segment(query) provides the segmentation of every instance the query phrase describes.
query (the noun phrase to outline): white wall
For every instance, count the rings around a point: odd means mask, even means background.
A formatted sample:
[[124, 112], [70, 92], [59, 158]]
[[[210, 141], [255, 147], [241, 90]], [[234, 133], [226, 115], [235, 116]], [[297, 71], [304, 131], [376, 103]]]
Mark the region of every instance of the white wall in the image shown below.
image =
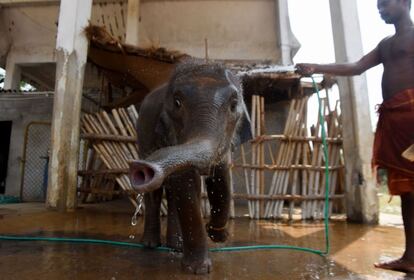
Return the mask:
[[276, 33], [276, 15], [275, 0], [207, 0], [171, 1], [159, 1], [141, 0], [141, 21], [139, 39], [141, 46], [159, 46], [182, 51], [194, 56], [205, 57], [205, 37], [208, 40], [209, 57], [219, 59], [249, 59], [256, 60], [269, 59], [276, 60], [279, 55]]

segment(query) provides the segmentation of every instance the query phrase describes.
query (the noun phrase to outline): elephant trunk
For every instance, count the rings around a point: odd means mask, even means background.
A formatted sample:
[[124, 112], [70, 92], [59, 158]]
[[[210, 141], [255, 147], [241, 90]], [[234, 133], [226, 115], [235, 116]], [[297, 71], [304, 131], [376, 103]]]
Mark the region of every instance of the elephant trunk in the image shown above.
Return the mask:
[[206, 139], [201, 141], [192, 141], [192, 142], [180, 145], [167, 147], [157, 150], [144, 160], [135, 160], [130, 165], [130, 178], [132, 186], [137, 192], [142, 193], [153, 191], [160, 188], [165, 178], [174, 172], [179, 171], [185, 168], [192, 167], [197, 169], [203, 172], [208, 169], [214, 163], [217, 158], [217, 152], [218, 144]]

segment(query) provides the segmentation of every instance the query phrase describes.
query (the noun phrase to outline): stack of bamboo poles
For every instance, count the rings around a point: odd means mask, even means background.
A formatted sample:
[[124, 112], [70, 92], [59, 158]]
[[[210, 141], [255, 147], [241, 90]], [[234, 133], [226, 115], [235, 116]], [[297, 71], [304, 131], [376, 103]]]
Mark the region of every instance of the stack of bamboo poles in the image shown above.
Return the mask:
[[136, 205], [136, 201], [132, 198], [135, 194], [127, 175], [130, 161], [134, 159], [138, 159], [138, 151], [136, 143], [137, 136], [134, 124], [138, 117], [138, 113], [133, 105], [127, 110], [124, 108], [113, 109], [111, 115], [104, 111], [94, 114], [85, 114], [82, 119], [81, 126], [81, 138], [89, 140], [94, 151], [96, 152], [106, 168], [102, 170], [90, 170], [80, 171], [79, 174], [85, 178], [87, 176], [93, 176], [99, 174], [113, 174], [116, 181], [123, 191], [127, 193], [132, 204]]
[[[291, 187], [291, 194], [297, 194], [298, 189], [297, 185], [298, 169], [290, 169], [289, 167], [298, 165], [301, 151], [300, 147], [302, 143], [298, 141], [293, 141], [290, 139], [287, 141], [282, 141], [278, 150], [275, 163], [277, 167], [287, 167], [276, 171], [275, 171], [272, 178], [269, 193], [271, 195], [286, 195], [288, 192], [289, 183], [293, 183]], [[284, 130], [284, 135], [291, 136], [303, 137], [305, 132], [306, 106], [308, 99], [306, 96], [305, 98], [292, 100], [287, 121]], [[264, 217], [267, 218], [281, 218], [284, 204], [284, 199], [276, 200], [267, 202]]]
[[[252, 110], [251, 114], [252, 128], [252, 134], [254, 138], [258, 137], [265, 134], [264, 123], [264, 97], [253, 95], [252, 98]], [[264, 194], [264, 169], [253, 169], [250, 173], [250, 183], [246, 182], [246, 189], [248, 194], [257, 195]], [[252, 142], [251, 147], [252, 158], [251, 159], [252, 165], [260, 166], [264, 165], [264, 142]], [[254, 213], [254, 218], [258, 219], [262, 215], [263, 211], [263, 201], [255, 201], [250, 203], [249, 208], [249, 213]]]
[[[116, 185], [113, 174], [97, 174], [89, 176], [83, 176], [83, 179], [80, 185], [79, 191], [81, 192], [80, 197], [80, 201], [84, 203], [93, 203], [107, 201], [112, 199], [114, 195], [118, 195], [119, 191], [115, 189]], [[92, 147], [88, 147], [86, 156], [85, 161], [85, 171], [101, 171], [105, 170], [105, 166], [103, 162], [96, 156], [96, 152]]]
[[[327, 132], [326, 136], [329, 139], [337, 139], [342, 136], [341, 131], [342, 126], [340, 117], [338, 115], [338, 110], [339, 102], [336, 103], [334, 110], [330, 109], [328, 99], [321, 99], [324, 121], [321, 125], [318, 118], [318, 124], [315, 130], [315, 137], [319, 137], [320, 135], [322, 125], [324, 126]], [[338, 180], [340, 172], [343, 172], [340, 154], [341, 152], [341, 146], [336, 144], [328, 143], [328, 162], [330, 166], [329, 173], [329, 179], [328, 183], [330, 196], [335, 195], [338, 187], [341, 187], [342, 182]], [[325, 170], [315, 170], [310, 172], [309, 177], [309, 188], [304, 190], [304, 195], [310, 195], [325, 196], [326, 192], [325, 184], [326, 184]], [[308, 201], [302, 203], [302, 218], [305, 219], [311, 218], [316, 219], [322, 219], [325, 211], [325, 203], [322, 201]], [[316, 165], [321, 166], [325, 165], [325, 162], [322, 143], [313, 143], [312, 160], [316, 161]], [[332, 212], [332, 202], [329, 206], [329, 216]]]
[[[137, 206], [135, 199], [137, 194], [132, 188], [128, 174], [130, 161], [139, 158], [137, 143], [136, 125], [138, 118], [138, 114], [134, 105], [129, 107], [113, 109], [110, 114], [104, 111], [94, 114], [85, 114], [82, 119], [81, 126], [81, 137], [89, 142], [90, 149], [89, 149], [86, 160], [86, 170], [79, 171], [78, 175], [83, 177], [80, 192], [104, 195], [110, 197], [123, 193], [127, 194], [128, 198], [135, 207]], [[166, 216], [167, 212], [166, 201], [164, 197], [161, 207], [161, 214]], [[97, 170], [92, 163], [96, 154], [98, 159], [102, 163]], [[120, 186], [121, 190], [117, 190], [110, 184], [115, 182]], [[102, 176], [105, 180], [98, 180]]]
[[[343, 169], [343, 164], [340, 157], [342, 146], [340, 117], [338, 111], [338, 102], [333, 111], [329, 107], [328, 99], [322, 99], [322, 107], [324, 116], [321, 124], [319, 118], [310, 136], [308, 136], [307, 113], [308, 97], [292, 100], [284, 130], [283, 135], [264, 135], [264, 101], [262, 97], [253, 96], [252, 103], [252, 122], [254, 139], [250, 144], [251, 151], [250, 162], [246, 152], [249, 148], [249, 144], [242, 146], [240, 150], [242, 164], [233, 163], [233, 168], [242, 168], [247, 195], [233, 194], [235, 198], [247, 200], [250, 218], [281, 218], [287, 215], [290, 220], [300, 208], [303, 219], [318, 219], [323, 218], [324, 209], [325, 181], [325, 161], [322, 148], [321, 127], [323, 125], [327, 131], [327, 137], [329, 161], [329, 195], [331, 200], [344, 198], [342, 194], [337, 194], [337, 187], [342, 183], [338, 178]], [[274, 155], [270, 143], [279, 143]], [[265, 180], [264, 171], [271, 173], [271, 180]], [[331, 215], [332, 209], [332, 203], [329, 210]]]

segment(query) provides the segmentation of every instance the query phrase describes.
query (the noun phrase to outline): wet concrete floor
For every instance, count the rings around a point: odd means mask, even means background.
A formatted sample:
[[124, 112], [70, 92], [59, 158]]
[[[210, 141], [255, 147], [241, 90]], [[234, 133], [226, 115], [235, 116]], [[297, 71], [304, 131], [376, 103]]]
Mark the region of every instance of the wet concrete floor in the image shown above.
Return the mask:
[[[398, 257], [402, 254], [404, 238], [400, 221], [386, 226], [365, 226], [346, 223], [345, 221], [335, 221], [330, 223], [331, 253], [327, 258], [305, 252], [286, 250], [247, 251], [239, 252], [211, 252], [213, 271], [208, 275], [198, 276], [186, 274], [180, 270], [180, 254], [108, 245], [38, 242], [0, 241], [0, 279], [31, 279], [106, 279], [110, 280], [127, 279], [414, 279], [414, 276], [373, 268], [373, 262]], [[42, 203], [9, 204], [0, 206], [0, 235], [11, 235], [57, 237], [71, 237], [103, 239], [132, 242], [139, 242], [142, 231], [142, 219], [135, 228], [129, 223], [134, 209], [127, 202], [118, 201], [109, 203], [90, 205], [81, 205], [79, 210], [73, 213], [62, 213], [46, 210]], [[231, 221], [229, 227], [231, 236], [225, 244], [209, 243], [211, 247], [277, 244], [324, 249], [324, 228], [321, 222], [295, 222], [290, 224], [286, 222], [254, 221], [244, 218], [238, 218]]]

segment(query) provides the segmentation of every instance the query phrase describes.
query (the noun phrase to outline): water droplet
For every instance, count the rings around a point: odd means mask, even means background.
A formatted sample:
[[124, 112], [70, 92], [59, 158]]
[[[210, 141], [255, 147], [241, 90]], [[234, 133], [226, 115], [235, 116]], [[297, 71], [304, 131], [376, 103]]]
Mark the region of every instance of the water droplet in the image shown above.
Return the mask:
[[131, 224], [132, 226], [136, 226], [137, 222], [137, 219], [135, 215], [134, 215], [131, 220]]

